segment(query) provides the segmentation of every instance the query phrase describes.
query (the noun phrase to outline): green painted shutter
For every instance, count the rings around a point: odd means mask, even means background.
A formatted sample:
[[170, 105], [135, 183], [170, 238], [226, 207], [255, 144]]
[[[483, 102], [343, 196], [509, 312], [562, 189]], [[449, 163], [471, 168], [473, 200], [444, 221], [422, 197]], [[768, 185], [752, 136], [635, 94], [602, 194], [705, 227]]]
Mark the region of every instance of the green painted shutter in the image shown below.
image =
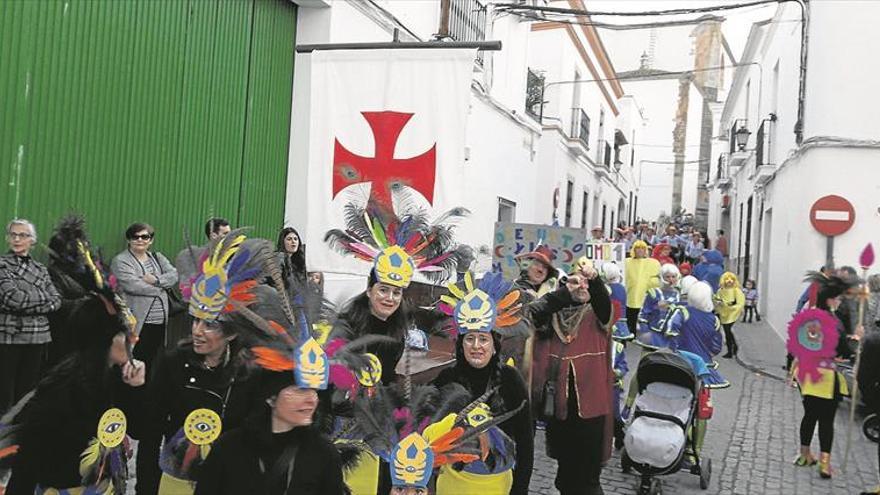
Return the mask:
[[203, 221], [212, 214], [229, 218], [235, 225], [255, 226], [254, 234], [273, 238], [283, 219], [290, 125], [296, 8], [289, 0], [103, 0], [97, 1], [15, 0], [0, 2], [0, 204], [4, 221], [16, 216], [34, 221], [44, 242], [60, 217], [71, 210], [85, 214], [94, 244], [103, 246], [108, 258], [124, 246], [123, 231], [133, 221], [145, 221], [157, 228], [156, 248], [172, 256], [182, 247], [185, 228], [197, 243], [203, 242]]

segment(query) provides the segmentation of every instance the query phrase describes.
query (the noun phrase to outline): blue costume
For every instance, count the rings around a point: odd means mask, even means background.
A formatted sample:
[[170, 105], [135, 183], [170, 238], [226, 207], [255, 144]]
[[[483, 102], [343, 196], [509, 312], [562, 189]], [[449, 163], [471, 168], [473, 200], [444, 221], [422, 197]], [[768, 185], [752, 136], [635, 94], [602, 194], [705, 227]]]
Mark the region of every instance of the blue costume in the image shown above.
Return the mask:
[[624, 285], [620, 283], [609, 283], [611, 293], [610, 295], [614, 311], [615, 320], [612, 331], [612, 338], [616, 341], [621, 342], [633, 340], [635, 336], [629, 329], [627, 324], [625, 311], [627, 294]]
[[677, 287], [667, 285], [660, 288], [653, 288], [648, 291], [639, 315], [637, 343], [646, 349], [653, 350], [670, 346], [667, 332], [669, 320], [680, 301], [680, 292]]
[[707, 283], [712, 287], [713, 293], [718, 291], [720, 283], [720, 278], [724, 271], [724, 259], [722, 254], [716, 250], [709, 250], [704, 252], [702, 257], [704, 261], [700, 262], [694, 267], [693, 276], [699, 280]]
[[622, 420], [621, 416], [620, 403], [624, 389], [624, 379], [629, 370], [623, 344], [619, 342], [612, 342], [612, 367], [615, 378], [613, 396], [612, 395], [613, 402], [612, 407], [615, 420]]
[[717, 365], [712, 358], [722, 350], [722, 335], [720, 325], [714, 313], [700, 310], [690, 305], [682, 307], [678, 307], [673, 311], [669, 321], [667, 335], [670, 340], [670, 345], [674, 350], [690, 352], [702, 358], [708, 368], [708, 374], [704, 379], [704, 383], [710, 388], [726, 388], [731, 384], [717, 371]]

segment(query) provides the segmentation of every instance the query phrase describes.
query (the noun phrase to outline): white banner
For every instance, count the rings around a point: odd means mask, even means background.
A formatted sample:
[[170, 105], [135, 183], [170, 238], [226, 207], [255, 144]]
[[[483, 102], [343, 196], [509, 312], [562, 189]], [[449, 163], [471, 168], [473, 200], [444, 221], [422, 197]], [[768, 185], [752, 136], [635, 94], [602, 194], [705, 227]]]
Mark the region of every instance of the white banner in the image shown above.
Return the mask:
[[311, 57], [311, 83], [308, 183], [308, 207], [305, 238], [308, 243], [308, 270], [326, 272], [329, 280], [366, 275], [370, 267], [368, 263], [339, 255], [322, 242], [325, 233], [332, 228], [345, 229], [343, 206], [353, 199], [364, 205], [369, 196], [380, 202], [390, 201], [390, 187], [401, 184], [410, 187], [414, 197], [435, 216], [460, 203], [462, 195], [465, 134], [475, 50], [449, 49], [392, 49], [388, 50], [315, 51]]

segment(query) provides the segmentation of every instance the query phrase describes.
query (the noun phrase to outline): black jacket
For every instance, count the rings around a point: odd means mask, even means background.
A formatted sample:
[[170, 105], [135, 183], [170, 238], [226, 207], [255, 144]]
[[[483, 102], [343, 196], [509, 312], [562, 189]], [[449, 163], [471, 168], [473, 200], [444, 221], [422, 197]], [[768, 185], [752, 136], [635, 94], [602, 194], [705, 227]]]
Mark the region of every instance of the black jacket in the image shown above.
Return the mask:
[[490, 399], [490, 407], [495, 415], [518, 408], [525, 400], [525, 406], [514, 416], [499, 426], [516, 444], [516, 464], [514, 469], [511, 495], [525, 495], [529, 493], [529, 484], [533, 466], [534, 452], [534, 430], [528, 402], [528, 393], [524, 380], [516, 369], [507, 365], [499, 365], [497, 352], [488, 365], [481, 369], [474, 368], [460, 357], [454, 367], [444, 369], [432, 383], [439, 388], [450, 383], [459, 383], [470, 391], [473, 400], [485, 393], [490, 380], [497, 380], [500, 388], [495, 401]]
[[388, 323], [377, 318], [369, 313], [364, 320], [355, 321], [343, 313], [334, 324], [330, 339], [341, 338], [350, 341], [371, 334], [391, 336], [398, 341], [394, 343], [381, 343], [368, 346], [365, 351], [375, 354], [380, 360], [382, 367], [382, 373], [381, 380], [383, 384], [389, 384], [394, 382], [396, 378], [396, 366], [403, 353], [404, 348], [405, 332], [391, 329]]
[[[281, 434], [271, 434], [268, 407], [263, 407], [259, 413], [247, 419], [243, 427], [230, 432], [213, 445], [211, 452], [200, 471], [195, 495], [238, 495], [251, 494], [258, 495], [341, 495], [345, 493], [340, 456], [331, 442], [325, 438], [313, 427], [300, 427]], [[290, 444], [296, 447], [291, 479], [287, 480], [288, 467], [282, 462], [276, 467], [279, 458], [285, 455], [285, 450]], [[280, 472], [281, 476], [269, 481], [269, 473], [275, 471]]]
[[74, 311], [89, 298], [89, 293], [84, 287], [89, 285], [82, 281], [83, 274], [75, 273], [62, 264], [50, 262], [47, 268], [53, 284], [61, 296], [61, 306], [56, 312], [49, 314], [49, 323], [52, 340], [49, 346], [49, 356], [47, 365], [51, 367], [57, 364], [75, 350], [76, 330], [70, 326], [70, 318]]
[[19, 438], [20, 450], [13, 460], [12, 475], [5, 495], [33, 495], [37, 483], [45, 487], [68, 488], [81, 486], [80, 456], [95, 436], [100, 418], [108, 408], [119, 407], [129, 416], [134, 410], [144, 387], [132, 388], [122, 382], [119, 368], [97, 369], [86, 364], [98, 358], [77, 353], [71, 356], [56, 367], [41, 381], [34, 396], [17, 417], [14, 423], [23, 425]]
[[158, 359], [149, 384], [145, 414], [136, 432], [153, 436], [162, 435], [169, 439], [181, 428], [188, 414], [196, 409], [207, 408], [217, 412], [223, 420], [223, 430], [228, 431], [242, 425], [244, 420], [258, 403], [255, 383], [241, 375], [237, 357], [238, 348], [233, 341], [230, 345], [230, 361], [224, 366], [209, 370], [202, 365], [203, 357], [194, 353], [191, 343], [186, 342], [167, 352]]

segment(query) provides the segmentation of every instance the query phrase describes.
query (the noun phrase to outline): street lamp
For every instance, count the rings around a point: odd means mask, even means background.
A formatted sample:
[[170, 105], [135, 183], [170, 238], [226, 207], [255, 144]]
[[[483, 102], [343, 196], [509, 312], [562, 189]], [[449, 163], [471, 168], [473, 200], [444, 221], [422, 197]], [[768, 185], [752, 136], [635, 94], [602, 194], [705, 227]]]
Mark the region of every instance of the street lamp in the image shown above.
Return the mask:
[[749, 137], [751, 133], [747, 127], [747, 119], [737, 119], [734, 124], [739, 123], [739, 127], [735, 130], [735, 136], [736, 144], [738, 151], [744, 151], [748, 142]]

